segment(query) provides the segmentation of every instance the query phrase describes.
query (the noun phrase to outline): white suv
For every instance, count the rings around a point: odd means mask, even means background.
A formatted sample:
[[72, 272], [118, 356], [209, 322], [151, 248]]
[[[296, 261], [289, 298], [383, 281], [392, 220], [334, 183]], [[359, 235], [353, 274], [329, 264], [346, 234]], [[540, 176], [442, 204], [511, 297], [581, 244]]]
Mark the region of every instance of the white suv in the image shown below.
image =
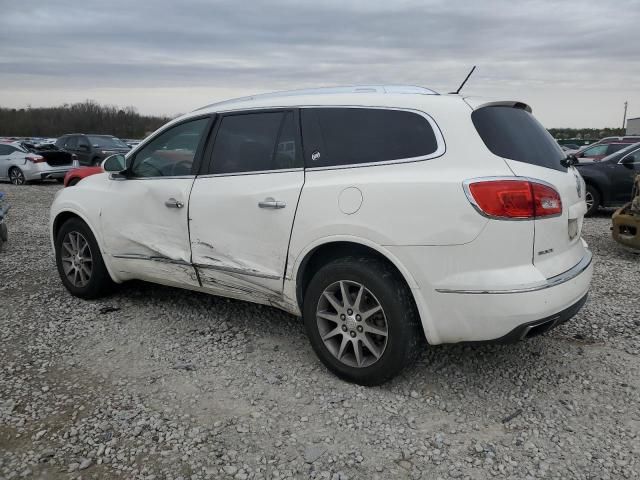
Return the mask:
[[429, 344], [488, 341], [514, 341], [541, 333], [572, 317], [585, 302], [592, 274], [591, 254], [580, 235], [586, 209], [583, 180], [525, 104], [512, 101], [490, 102], [454, 95], [441, 95], [420, 87], [370, 86], [297, 91], [253, 96], [210, 105], [171, 121], [126, 155], [126, 169], [121, 172], [123, 157], [115, 155], [104, 162], [106, 173], [88, 177], [73, 188], [63, 189], [52, 204], [50, 228], [63, 285], [73, 294], [88, 299], [104, 294], [112, 283], [138, 279], [276, 306], [303, 318], [313, 348], [325, 365], [343, 379], [366, 385], [380, 384], [398, 373], [419, 351], [425, 337]]

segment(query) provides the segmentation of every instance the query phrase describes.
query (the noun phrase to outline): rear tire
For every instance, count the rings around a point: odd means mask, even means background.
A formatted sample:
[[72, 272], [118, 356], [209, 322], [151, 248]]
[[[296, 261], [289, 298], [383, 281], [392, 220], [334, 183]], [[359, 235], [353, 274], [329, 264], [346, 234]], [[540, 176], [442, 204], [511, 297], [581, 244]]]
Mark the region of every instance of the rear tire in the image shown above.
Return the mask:
[[587, 184], [586, 187], [585, 200], [587, 203], [587, 207], [588, 209], [585, 215], [590, 216], [594, 215], [597, 211], [600, 205], [601, 201], [601, 197], [599, 192], [596, 188], [589, 184]]
[[20, 168], [16, 167], [11, 167], [13, 168], [10, 168], [8, 173], [10, 182], [14, 185], [24, 185], [26, 184], [26, 180], [24, 174]]
[[[375, 258], [349, 256], [332, 261], [316, 271], [304, 295], [303, 317], [307, 333], [314, 351], [327, 368], [344, 380], [366, 386], [380, 385], [396, 375], [417, 357], [423, 338], [419, 319], [410, 290], [394, 269], [384, 262]], [[376, 305], [380, 307], [375, 313], [369, 313], [377, 309]]]
[[75, 186], [78, 182], [79, 184], [80, 179], [78, 178], [74, 178], [70, 180], [69, 181], [67, 185], [68, 186]]
[[96, 240], [88, 226], [81, 219], [73, 218], [66, 221], [61, 227], [56, 237], [55, 246], [56, 262], [59, 274], [64, 285], [71, 294], [78, 297], [88, 299], [98, 298], [107, 294], [112, 290], [113, 282], [104, 264], [102, 256]]

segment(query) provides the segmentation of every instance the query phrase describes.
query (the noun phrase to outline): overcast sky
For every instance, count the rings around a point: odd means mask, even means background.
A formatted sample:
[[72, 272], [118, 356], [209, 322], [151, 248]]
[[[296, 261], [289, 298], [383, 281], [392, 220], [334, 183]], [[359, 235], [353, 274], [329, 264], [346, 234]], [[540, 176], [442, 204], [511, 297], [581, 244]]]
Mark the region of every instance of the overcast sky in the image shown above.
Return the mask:
[[474, 1], [322, 0], [236, 1], [125, 0], [0, 0], [0, 105], [14, 107], [55, 105], [89, 99], [122, 106], [133, 105], [142, 113], [175, 115], [221, 99], [268, 91], [315, 86], [385, 83], [423, 85], [444, 93], [455, 89], [475, 63], [479, 67], [463, 91], [470, 94], [526, 101], [546, 127], [620, 127], [625, 99], [629, 101], [629, 117], [640, 116], [640, 49], [637, 36], [640, 28], [640, 0], [558, 1]]

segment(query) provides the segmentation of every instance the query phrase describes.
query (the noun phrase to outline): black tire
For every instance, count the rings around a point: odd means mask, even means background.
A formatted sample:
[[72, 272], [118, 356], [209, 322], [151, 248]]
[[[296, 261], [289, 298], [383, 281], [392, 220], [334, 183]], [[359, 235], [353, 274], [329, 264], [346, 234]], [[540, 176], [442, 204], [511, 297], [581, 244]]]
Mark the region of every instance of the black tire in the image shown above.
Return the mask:
[[13, 185], [24, 185], [27, 183], [24, 174], [20, 168], [16, 167], [11, 167], [8, 172], [10, 181]]
[[[92, 299], [101, 297], [107, 295], [111, 290], [113, 286], [113, 282], [104, 264], [100, 250], [93, 234], [88, 226], [81, 220], [77, 218], [71, 218], [64, 223], [60, 228], [56, 236], [55, 245], [55, 251], [57, 268], [63, 284], [72, 295], [86, 299]], [[63, 247], [63, 242], [69, 233], [78, 233], [85, 239], [88, 244], [92, 262], [91, 274], [86, 285], [80, 286], [74, 285], [67, 277], [64, 270], [62, 257]]]
[[586, 187], [585, 200], [589, 199], [589, 195], [593, 201], [590, 207], [588, 205], [588, 209], [585, 215], [590, 216], [594, 215], [598, 210], [601, 203], [601, 196], [598, 190], [593, 186], [587, 183]]
[[79, 184], [80, 179], [76, 177], [77, 178], [73, 178], [68, 182], [67, 186], [75, 186], [78, 182]]
[[94, 157], [91, 162], [91, 166], [100, 166], [102, 159], [98, 157]]
[[[347, 381], [366, 386], [379, 385], [391, 379], [416, 358], [424, 339], [418, 314], [409, 288], [396, 271], [384, 262], [375, 258], [350, 256], [331, 261], [316, 272], [310, 282], [304, 296], [303, 317], [308, 337], [315, 352], [326, 367], [339, 377]], [[360, 367], [347, 365], [336, 357], [329, 349], [322, 338], [316, 315], [320, 300], [325, 290], [340, 281], [353, 282], [363, 285], [375, 298], [383, 310], [388, 332], [385, 349], [374, 364]]]

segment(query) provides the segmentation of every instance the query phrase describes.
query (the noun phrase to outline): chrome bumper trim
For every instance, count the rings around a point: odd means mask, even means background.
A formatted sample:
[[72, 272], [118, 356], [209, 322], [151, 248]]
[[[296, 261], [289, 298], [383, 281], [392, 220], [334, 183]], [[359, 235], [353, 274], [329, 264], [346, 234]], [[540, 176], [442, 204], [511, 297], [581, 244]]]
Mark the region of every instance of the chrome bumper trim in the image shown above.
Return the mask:
[[456, 289], [436, 289], [437, 292], [442, 293], [473, 294], [506, 294], [523, 293], [539, 291], [559, 285], [573, 279], [585, 271], [589, 267], [592, 262], [592, 255], [591, 251], [587, 250], [585, 255], [580, 262], [570, 269], [558, 275], [547, 279], [545, 283], [529, 287], [513, 289], [499, 290], [478, 290]]

